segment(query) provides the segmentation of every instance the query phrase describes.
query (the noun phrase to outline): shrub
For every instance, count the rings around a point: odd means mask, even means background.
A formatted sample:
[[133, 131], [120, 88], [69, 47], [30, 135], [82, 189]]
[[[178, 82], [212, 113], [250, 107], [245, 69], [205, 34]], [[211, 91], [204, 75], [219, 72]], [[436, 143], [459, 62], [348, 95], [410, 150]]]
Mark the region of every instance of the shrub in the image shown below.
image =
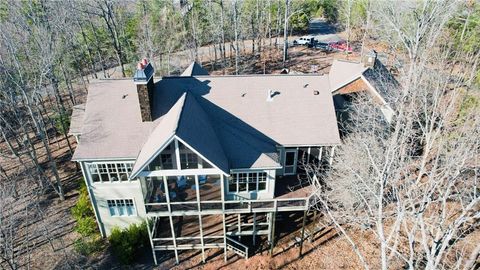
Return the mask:
[[80, 193], [80, 195], [76, 204], [71, 210], [72, 216], [77, 220], [83, 217], [86, 217], [93, 216], [93, 210], [89, 199], [88, 194], [86, 194]]
[[93, 253], [103, 250], [104, 246], [104, 243], [102, 238], [98, 235], [97, 235], [93, 237], [83, 237], [74, 241], [74, 249], [80, 254], [84, 256], [88, 256], [92, 254]]
[[75, 230], [83, 236], [90, 236], [96, 233], [97, 226], [96, 223], [95, 219], [92, 217], [83, 217], [79, 219], [77, 219], [77, 223], [75, 226]]
[[71, 213], [73, 217], [76, 221], [75, 230], [83, 236], [89, 236], [95, 234], [97, 228], [95, 218], [94, 218], [92, 206], [89, 199], [88, 192], [85, 185], [82, 180], [81, 186], [79, 190], [79, 197], [75, 206], [71, 208]]
[[128, 228], [122, 229], [116, 228], [112, 229], [109, 239], [113, 252], [120, 261], [124, 264], [131, 264], [135, 259], [148, 244], [148, 234], [146, 225], [145, 221], [139, 225], [135, 224], [130, 225]]

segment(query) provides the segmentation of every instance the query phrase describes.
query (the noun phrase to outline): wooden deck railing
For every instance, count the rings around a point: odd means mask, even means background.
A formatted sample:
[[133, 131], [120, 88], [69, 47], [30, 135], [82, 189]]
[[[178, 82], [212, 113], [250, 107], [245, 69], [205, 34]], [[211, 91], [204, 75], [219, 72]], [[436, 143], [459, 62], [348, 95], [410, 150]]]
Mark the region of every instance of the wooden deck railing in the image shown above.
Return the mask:
[[226, 241], [227, 246], [227, 250], [228, 249], [245, 258], [246, 259], [248, 259], [249, 254], [247, 246], [229, 237], [226, 237], [227, 243]]
[[145, 203], [147, 214], [159, 216], [166, 216], [171, 215], [175, 216], [188, 215], [195, 215], [199, 212], [205, 212], [205, 214], [218, 214], [266, 212], [299, 211], [307, 210], [309, 206], [309, 197], [304, 198], [279, 198], [273, 199], [243, 200], [230, 200], [224, 201], [224, 210], [223, 208], [222, 201], [201, 201], [199, 204], [197, 201], [181, 202], [159, 203]]

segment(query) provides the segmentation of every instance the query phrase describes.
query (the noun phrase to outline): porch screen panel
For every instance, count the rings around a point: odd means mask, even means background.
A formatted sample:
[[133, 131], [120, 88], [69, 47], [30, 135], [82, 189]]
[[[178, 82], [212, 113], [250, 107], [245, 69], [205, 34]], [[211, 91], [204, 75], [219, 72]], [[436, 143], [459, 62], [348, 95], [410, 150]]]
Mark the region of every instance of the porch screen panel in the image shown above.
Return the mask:
[[170, 176], [167, 178], [170, 201], [174, 202], [191, 201], [197, 201], [196, 192], [197, 187], [195, 183], [195, 176], [191, 175], [189, 176]]
[[199, 191], [200, 195], [200, 200], [203, 201], [221, 200], [221, 176], [219, 175], [199, 175], [198, 178], [199, 185], [200, 187]]

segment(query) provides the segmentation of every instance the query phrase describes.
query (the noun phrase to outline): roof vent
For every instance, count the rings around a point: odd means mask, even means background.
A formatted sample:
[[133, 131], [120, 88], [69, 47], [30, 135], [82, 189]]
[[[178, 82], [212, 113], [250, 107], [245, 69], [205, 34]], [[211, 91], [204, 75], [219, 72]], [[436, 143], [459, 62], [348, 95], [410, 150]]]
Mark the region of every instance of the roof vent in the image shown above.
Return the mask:
[[267, 101], [269, 102], [273, 101], [273, 99], [275, 96], [280, 94], [280, 92], [279, 91], [269, 90], [267, 92]]
[[313, 93], [315, 95], [319, 95], [319, 91], [318, 90], [314, 90]]

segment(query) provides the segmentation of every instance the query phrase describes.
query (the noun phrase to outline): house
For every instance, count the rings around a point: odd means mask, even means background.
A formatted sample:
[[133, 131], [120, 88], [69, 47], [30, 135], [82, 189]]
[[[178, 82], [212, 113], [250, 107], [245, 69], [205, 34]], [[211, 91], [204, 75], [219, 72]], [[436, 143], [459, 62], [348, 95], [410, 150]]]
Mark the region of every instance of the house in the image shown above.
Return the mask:
[[393, 76], [377, 57], [376, 51], [372, 51], [364, 58], [363, 62], [354, 62], [343, 60], [334, 60], [329, 73], [329, 77], [331, 89], [335, 102], [335, 106], [338, 113], [345, 109], [347, 105], [356, 94], [361, 93], [368, 93], [373, 99], [382, 113], [386, 121], [390, 123], [394, 115], [394, 111], [392, 107], [394, 103], [394, 98], [395, 91], [391, 91], [392, 88], [398, 88], [398, 83]]
[[339, 134], [328, 75], [274, 75], [210, 76], [198, 63], [193, 63], [179, 76], [155, 78], [153, 66], [144, 59], [138, 66], [133, 79], [101, 80], [90, 85], [84, 110], [77, 111], [72, 119], [75, 135], [79, 142], [72, 159], [80, 164], [87, 185], [99, 228], [103, 236], [108, 236], [114, 226], [122, 227], [148, 220], [148, 228], [155, 264], [158, 252], [173, 250], [178, 263], [178, 252], [187, 249], [200, 249], [205, 260], [205, 250], [211, 248], [223, 249], [226, 257], [228, 249], [248, 258], [249, 251], [242, 236], [248, 236], [254, 243], [265, 236], [273, 248], [276, 213], [290, 211], [308, 211], [309, 205], [310, 187], [298, 185], [297, 175], [303, 163], [329, 164], [335, 146], [340, 144]]

